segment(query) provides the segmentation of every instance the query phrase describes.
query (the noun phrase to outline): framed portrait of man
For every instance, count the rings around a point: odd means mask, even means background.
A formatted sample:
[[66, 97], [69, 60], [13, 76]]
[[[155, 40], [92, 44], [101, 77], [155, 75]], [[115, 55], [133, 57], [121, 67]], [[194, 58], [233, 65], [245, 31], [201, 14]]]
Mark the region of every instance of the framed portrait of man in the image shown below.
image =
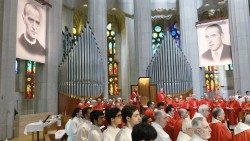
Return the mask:
[[42, 63], [45, 63], [46, 47], [45, 48], [46, 42], [46, 7], [44, 7], [40, 4], [37, 2], [33, 0], [18, 0], [17, 19], [16, 51], [16, 58], [18, 58], [24, 60], [29, 60]]
[[232, 54], [230, 41], [229, 26], [228, 20], [227, 19], [225, 20], [215, 21], [199, 24], [197, 24], [198, 45], [199, 47], [199, 66], [201, 67], [208, 66], [212, 66], [223, 65], [232, 64]]

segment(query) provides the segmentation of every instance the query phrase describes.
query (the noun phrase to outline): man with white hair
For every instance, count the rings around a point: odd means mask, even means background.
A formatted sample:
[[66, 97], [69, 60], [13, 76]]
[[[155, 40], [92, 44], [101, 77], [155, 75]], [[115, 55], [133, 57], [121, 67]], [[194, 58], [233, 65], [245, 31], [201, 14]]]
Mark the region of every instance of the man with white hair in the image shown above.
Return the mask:
[[194, 132], [193, 136], [192, 136], [190, 141], [207, 141], [210, 137], [211, 139], [211, 129], [207, 121], [204, 117], [197, 117], [193, 119], [192, 120], [192, 127]]
[[212, 113], [213, 103], [209, 98], [207, 93], [204, 93], [204, 98], [201, 100], [200, 100], [199, 104], [202, 105], [204, 104], [209, 106], [209, 110], [210, 114], [209, 114], [208, 118], [206, 118], [209, 123], [211, 123], [212, 119]]
[[191, 119], [187, 118], [183, 120], [182, 125], [182, 131], [179, 132], [178, 136], [176, 141], [189, 141], [191, 138], [193, 134], [192, 121]]
[[157, 132], [157, 139], [156, 137], [155, 141], [171, 141], [170, 137], [169, 136], [163, 129], [164, 126], [165, 128], [168, 118], [167, 114], [164, 111], [160, 110], [159, 110], [155, 112], [155, 120], [152, 124], [152, 125], [155, 129]]
[[202, 104], [204, 105], [200, 105], [198, 109], [198, 112], [196, 112], [193, 118], [198, 117], [203, 117], [207, 119], [208, 118], [210, 113], [210, 109], [208, 105]]
[[221, 107], [217, 107], [215, 108], [214, 108], [212, 113], [213, 115], [212, 123], [210, 124], [211, 130], [212, 128], [211, 137], [209, 141], [231, 141], [232, 139], [232, 135], [228, 128], [221, 122], [225, 119], [225, 114], [223, 109]]
[[236, 126], [234, 130], [234, 134], [233, 141], [249, 141], [250, 139], [250, 114], [249, 114], [247, 115], [246, 115], [245, 119], [245, 123], [239, 122], [237, 126]]
[[180, 131], [182, 130], [182, 126], [183, 120], [186, 120], [184, 119], [188, 118], [188, 113], [186, 109], [181, 108], [181, 109], [178, 110], [179, 115], [180, 117], [177, 121], [174, 126], [173, 139], [174, 140], [176, 140]]

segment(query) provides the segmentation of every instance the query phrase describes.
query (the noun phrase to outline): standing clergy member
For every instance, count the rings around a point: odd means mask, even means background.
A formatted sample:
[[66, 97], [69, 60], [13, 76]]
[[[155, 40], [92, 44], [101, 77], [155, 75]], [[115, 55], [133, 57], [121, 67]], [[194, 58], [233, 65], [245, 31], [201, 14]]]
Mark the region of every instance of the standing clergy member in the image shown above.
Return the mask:
[[98, 110], [93, 110], [90, 114], [90, 118], [93, 125], [92, 126], [90, 132], [89, 130], [88, 141], [102, 141], [103, 139], [103, 134], [100, 128], [103, 124], [104, 122], [104, 118], [105, 120], [103, 112]]
[[157, 100], [156, 98], [157, 103], [165, 101], [166, 96], [163, 90], [163, 88], [161, 88], [159, 92], [157, 94]]
[[234, 134], [233, 141], [250, 141], [250, 115], [247, 115], [245, 118], [245, 123], [239, 122], [237, 126], [236, 126], [234, 130]]
[[193, 119], [192, 120], [192, 127], [194, 132], [193, 136], [192, 136], [190, 141], [208, 141], [209, 138], [211, 138], [211, 129], [207, 121], [204, 117], [197, 117]]
[[239, 105], [239, 102], [237, 100], [236, 101], [234, 96], [230, 96], [229, 99], [229, 101], [227, 107], [226, 106], [227, 112], [227, 119], [229, 126], [230, 129], [234, 129], [237, 124], [239, 121], [240, 103]]
[[225, 119], [225, 114], [222, 108], [220, 107], [215, 107], [217, 108], [213, 109], [213, 114], [212, 112], [213, 116], [212, 123], [211, 122], [210, 126], [212, 130], [211, 135], [211, 139], [210, 137], [209, 141], [232, 141], [232, 135], [228, 128], [221, 122]]
[[182, 127], [182, 131], [179, 132], [178, 136], [176, 141], [189, 141], [191, 138], [193, 134], [192, 121], [191, 119], [187, 118], [183, 120]]
[[103, 133], [103, 137], [104, 135], [103, 141], [115, 141], [115, 137], [120, 130], [118, 127], [118, 125], [120, 125], [122, 121], [122, 119], [121, 112], [119, 108], [115, 107], [116, 108], [112, 108], [105, 110], [105, 117], [109, 124], [109, 125], [105, 131]]
[[166, 122], [168, 118], [167, 114], [163, 111], [161, 110], [159, 110], [155, 112], [155, 120], [152, 124], [152, 125], [155, 129], [157, 132], [157, 139], [156, 137], [155, 141], [171, 141], [170, 137], [169, 136], [163, 129], [163, 127], [165, 127], [167, 123], [168, 122]]
[[115, 141], [132, 141], [131, 132], [132, 134], [132, 129], [136, 124], [140, 123], [141, 119], [140, 114], [138, 110], [135, 106], [128, 105], [124, 107], [121, 112], [122, 116], [122, 120], [124, 121], [126, 125], [119, 131], [115, 138]]

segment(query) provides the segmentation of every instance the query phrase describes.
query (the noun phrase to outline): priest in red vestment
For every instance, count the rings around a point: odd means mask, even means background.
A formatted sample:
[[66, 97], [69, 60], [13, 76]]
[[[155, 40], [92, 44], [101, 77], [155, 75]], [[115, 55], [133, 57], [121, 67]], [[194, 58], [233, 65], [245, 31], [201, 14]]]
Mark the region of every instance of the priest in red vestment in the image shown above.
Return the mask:
[[188, 117], [188, 113], [186, 109], [181, 108], [181, 109], [178, 110], [179, 117], [180, 117], [176, 122], [175, 126], [174, 126], [173, 141], [176, 141], [179, 133], [182, 129], [182, 124], [183, 120], [187, 118]]
[[229, 126], [230, 129], [234, 129], [234, 128], [237, 124], [239, 120], [239, 116], [240, 106], [239, 102], [237, 100], [236, 101], [234, 96], [230, 96], [229, 99], [229, 101], [227, 107], [226, 106], [227, 112], [227, 119]]
[[209, 141], [232, 141], [232, 135], [228, 128], [221, 122], [224, 120], [225, 116], [225, 114], [222, 108], [221, 107], [217, 107], [215, 108], [214, 108], [212, 113], [213, 115], [212, 123], [210, 125], [211, 131], [212, 129], [211, 135], [211, 139], [210, 137]]
[[168, 105], [172, 105], [173, 103], [173, 98], [172, 100], [171, 95], [168, 94], [165, 100], [165, 104]]
[[170, 137], [172, 141], [174, 138], [174, 127], [176, 123], [176, 121], [173, 116], [174, 116], [174, 107], [172, 105], [168, 105], [166, 108], [167, 117], [167, 121], [166, 121], [167, 123], [165, 127], [164, 126], [164, 130]]
[[156, 101], [157, 103], [162, 102], [164, 102], [166, 97], [165, 93], [164, 92], [162, 87], [158, 93], [157, 92], [157, 97]]
[[148, 100], [147, 105], [148, 106], [145, 112], [144, 111], [144, 115], [151, 118], [152, 119], [154, 119], [154, 112], [155, 106], [154, 102], [150, 101], [149, 102]]
[[131, 93], [130, 100], [131, 104], [137, 107], [139, 107], [139, 96], [136, 88], [132, 90], [134, 91]]
[[189, 102], [190, 117], [192, 119], [194, 115], [197, 111], [199, 106], [199, 101], [195, 98], [195, 94], [194, 93], [190, 99], [189, 98], [188, 104]]
[[234, 132], [233, 141], [250, 141], [250, 115], [247, 115], [245, 118], [245, 123], [239, 122], [237, 126], [235, 127]]
[[209, 106], [209, 113], [210, 113], [207, 118], [207, 122], [210, 123], [211, 123], [212, 119], [212, 114], [213, 104], [211, 100], [209, 99], [207, 94], [205, 92], [204, 94], [204, 98], [200, 100], [199, 104], [201, 105], [204, 104]]

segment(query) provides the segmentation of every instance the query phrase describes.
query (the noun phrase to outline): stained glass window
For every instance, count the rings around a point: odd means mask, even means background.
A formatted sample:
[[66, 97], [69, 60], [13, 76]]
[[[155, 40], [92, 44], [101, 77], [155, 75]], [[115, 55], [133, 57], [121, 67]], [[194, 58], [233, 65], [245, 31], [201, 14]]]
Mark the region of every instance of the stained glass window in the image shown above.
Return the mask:
[[108, 57], [108, 79], [109, 77], [108, 85], [108, 89], [109, 95], [117, 95], [119, 94], [118, 79], [118, 72], [119, 72], [117, 60], [116, 62], [115, 58], [116, 52], [116, 48], [115, 39], [116, 33], [111, 23], [110, 22], [107, 26], [107, 39]]
[[20, 60], [17, 60], [16, 58], [15, 65], [15, 73], [18, 74], [19, 72], [19, 70]]
[[205, 91], [208, 93], [213, 93], [215, 94], [219, 87], [219, 79], [218, 70], [217, 66], [206, 66], [205, 69], [205, 84], [206, 86]]
[[152, 37], [152, 45], [153, 55], [159, 47], [164, 36], [163, 28], [159, 25], [155, 25], [153, 28]]
[[34, 81], [34, 77], [36, 70], [36, 62], [32, 61], [26, 61], [26, 86], [25, 98], [28, 99], [32, 99], [34, 98], [35, 86]]
[[174, 24], [172, 24], [169, 28], [170, 33], [172, 37], [175, 41], [176, 42], [176, 46], [180, 48], [180, 32], [177, 27], [175, 22]]

